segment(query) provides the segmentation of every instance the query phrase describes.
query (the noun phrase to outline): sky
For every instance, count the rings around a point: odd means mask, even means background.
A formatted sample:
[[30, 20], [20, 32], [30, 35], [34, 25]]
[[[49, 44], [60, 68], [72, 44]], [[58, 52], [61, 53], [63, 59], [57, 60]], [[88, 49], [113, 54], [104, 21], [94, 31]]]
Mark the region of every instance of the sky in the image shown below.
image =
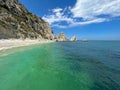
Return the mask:
[[50, 24], [53, 31], [57, 36], [60, 32], [64, 32], [68, 38], [70, 38], [74, 35], [79, 39], [100, 40], [120, 40], [120, 0], [80, 0], [19, 0], [29, 11], [33, 13], [47, 21]]

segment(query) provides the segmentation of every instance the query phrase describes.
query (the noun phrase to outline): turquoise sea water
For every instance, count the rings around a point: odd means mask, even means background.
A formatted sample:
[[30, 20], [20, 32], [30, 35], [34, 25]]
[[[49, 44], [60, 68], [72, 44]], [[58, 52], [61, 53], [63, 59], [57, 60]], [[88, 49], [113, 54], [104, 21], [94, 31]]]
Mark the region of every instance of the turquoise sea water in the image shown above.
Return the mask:
[[79, 42], [59, 42], [46, 44], [27, 46], [29, 47], [23, 47], [15, 48], [13, 49], [0, 52], [0, 90], [120, 90], [120, 41], [95, 41], [83, 42], [77, 41]]

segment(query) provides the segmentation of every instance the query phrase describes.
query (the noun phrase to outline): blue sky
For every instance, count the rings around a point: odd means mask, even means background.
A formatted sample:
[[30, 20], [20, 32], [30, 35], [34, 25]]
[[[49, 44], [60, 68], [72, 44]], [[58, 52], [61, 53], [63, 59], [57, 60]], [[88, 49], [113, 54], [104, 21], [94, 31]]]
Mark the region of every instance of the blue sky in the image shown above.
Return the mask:
[[100, 40], [120, 40], [120, 0], [94, 0], [94, 3], [93, 0], [35, 0], [19, 0], [29, 11], [33, 13], [47, 21], [51, 26], [55, 34], [57, 34], [61, 32], [64, 32], [69, 38], [74, 35], [76, 35], [78, 38], [79, 39]]

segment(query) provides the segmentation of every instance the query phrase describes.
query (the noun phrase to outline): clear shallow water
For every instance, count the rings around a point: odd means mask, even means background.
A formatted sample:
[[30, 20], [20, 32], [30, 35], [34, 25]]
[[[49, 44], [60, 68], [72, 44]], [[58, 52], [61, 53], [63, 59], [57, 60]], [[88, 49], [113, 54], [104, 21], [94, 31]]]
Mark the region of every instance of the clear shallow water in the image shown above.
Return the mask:
[[91, 41], [89, 42], [61, 42], [46, 44], [29, 46], [27, 47], [16, 48], [1, 52], [4, 54], [0, 56], [0, 90], [120, 90], [120, 42], [118, 41]]

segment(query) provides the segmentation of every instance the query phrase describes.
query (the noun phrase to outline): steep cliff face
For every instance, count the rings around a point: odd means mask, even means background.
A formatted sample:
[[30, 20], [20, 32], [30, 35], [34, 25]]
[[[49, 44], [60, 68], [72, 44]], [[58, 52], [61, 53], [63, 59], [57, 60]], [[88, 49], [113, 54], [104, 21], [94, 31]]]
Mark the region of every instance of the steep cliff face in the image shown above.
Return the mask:
[[52, 39], [50, 40], [54, 39], [54, 35], [48, 23], [46, 22], [42, 19], [31, 13], [21, 4], [20, 4], [18, 0], [0, 0], [0, 39], [3, 38], [23, 38], [21, 39], [29, 38], [34, 39], [38, 38], [43, 39]]

